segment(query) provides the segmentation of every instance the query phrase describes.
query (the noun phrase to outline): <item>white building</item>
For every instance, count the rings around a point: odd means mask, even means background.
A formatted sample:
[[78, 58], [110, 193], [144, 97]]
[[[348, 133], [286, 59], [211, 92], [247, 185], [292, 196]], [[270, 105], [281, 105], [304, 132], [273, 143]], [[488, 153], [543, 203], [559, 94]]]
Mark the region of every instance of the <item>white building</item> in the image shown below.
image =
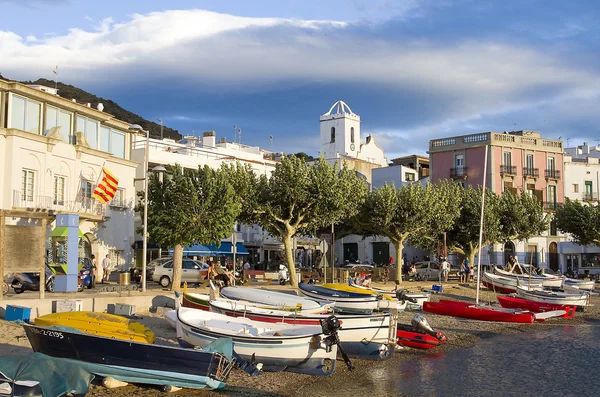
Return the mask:
[[[133, 263], [132, 247], [135, 191], [133, 181], [137, 164], [130, 160], [130, 138], [127, 124], [102, 111], [59, 96], [53, 88], [38, 86], [31, 87], [20, 83], [0, 80], [0, 208], [4, 211], [7, 230], [12, 226], [41, 224], [41, 216], [47, 219], [47, 230], [34, 241], [5, 241], [5, 262], [7, 269], [15, 263], [10, 250], [21, 247], [21, 255], [28, 255], [32, 245], [39, 243], [39, 239], [45, 239], [50, 244], [49, 237], [55, 226], [55, 215], [59, 213], [70, 213], [79, 215], [79, 228], [83, 236], [80, 240], [79, 257], [90, 257], [92, 253], [99, 259], [110, 253], [114, 265], [123, 265]], [[107, 204], [101, 204], [91, 197], [101, 175], [104, 166], [119, 179], [119, 188], [116, 197]], [[102, 104], [95, 104], [101, 110]]]

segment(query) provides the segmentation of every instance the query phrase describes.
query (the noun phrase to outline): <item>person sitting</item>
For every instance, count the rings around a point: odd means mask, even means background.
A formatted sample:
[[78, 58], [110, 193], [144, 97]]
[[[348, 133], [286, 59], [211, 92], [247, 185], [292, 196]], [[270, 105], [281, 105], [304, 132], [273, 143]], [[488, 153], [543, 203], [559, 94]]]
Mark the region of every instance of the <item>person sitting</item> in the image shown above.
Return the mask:
[[367, 275], [361, 283], [360, 285], [364, 287], [370, 287], [371, 281], [371, 274]]
[[418, 274], [416, 269], [415, 264], [411, 264], [409, 271], [409, 281], [414, 281], [418, 279]]
[[232, 285], [232, 281], [225, 270], [217, 263], [216, 265], [213, 261], [209, 261], [208, 278], [212, 281], [216, 283], [220, 286], [225, 286]]

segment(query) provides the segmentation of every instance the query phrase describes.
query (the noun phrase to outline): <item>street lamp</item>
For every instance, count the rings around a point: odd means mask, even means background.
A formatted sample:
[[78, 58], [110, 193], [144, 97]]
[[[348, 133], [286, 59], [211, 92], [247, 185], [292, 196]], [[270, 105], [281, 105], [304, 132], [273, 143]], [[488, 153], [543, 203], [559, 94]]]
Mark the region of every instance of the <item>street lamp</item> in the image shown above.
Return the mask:
[[143, 129], [139, 124], [133, 124], [129, 126], [129, 131], [136, 134], [140, 133], [144, 133], [146, 137], [145, 151], [144, 156], [144, 204], [143, 227], [143, 242], [142, 265], [141, 283], [142, 287], [142, 292], [146, 292], [146, 272], [147, 250], [147, 224], [148, 202], [148, 168], [149, 146], [149, 131]]

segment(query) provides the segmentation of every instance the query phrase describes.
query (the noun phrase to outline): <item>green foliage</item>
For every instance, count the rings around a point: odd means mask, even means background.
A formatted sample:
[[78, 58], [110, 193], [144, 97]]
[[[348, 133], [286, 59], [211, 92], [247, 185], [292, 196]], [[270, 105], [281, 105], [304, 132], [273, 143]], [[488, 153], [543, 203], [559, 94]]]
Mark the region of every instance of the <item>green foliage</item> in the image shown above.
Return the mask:
[[500, 199], [499, 213], [501, 228], [502, 240], [509, 240], [516, 239], [522, 241], [539, 235], [548, 230], [549, 224], [549, 217], [544, 211], [542, 205], [535, 196], [526, 193], [516, 194], [507, 190], [502, 195]]
[[299, 152], [295, 154], [294, 155], [294, 156], [302, 160], [307, 162], [314, 161], [315, 159], [313, 156], [309, 155], [304, 152]]
[[573, 237], [576, 243], [582, 245], [589, 245], [591, 244], [600, 245], [600, 207], [588, 204], [584, 204], [579, 201], [573, 201], [566, 197], [564, 204], [559, 206], [556, 211], [555, 216], [557, 227], [561, 232], [570, 233]]

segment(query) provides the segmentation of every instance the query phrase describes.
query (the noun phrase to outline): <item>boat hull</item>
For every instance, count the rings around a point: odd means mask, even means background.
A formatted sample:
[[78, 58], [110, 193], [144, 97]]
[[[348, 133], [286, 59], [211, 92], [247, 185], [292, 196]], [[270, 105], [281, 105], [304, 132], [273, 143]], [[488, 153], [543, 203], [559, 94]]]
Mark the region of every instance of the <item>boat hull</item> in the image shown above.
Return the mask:
[[590, 305], [590, 294], [585, 292], [577, 293], [565, 293], [542, 290], [529, 290], [525, 288], [519, 287], [517, 289], [517, 296], [521, 298], [538, 302], [563, 305], [583, 307]]
[[205, 294], [192, 294], [184, 292], [182, 296], [182, 301], [181, 303], [183, 307], [192, 308], [200, 310], [209, 311], [210, 309], [210, 296]]
[[522, 323], [533, 323], [535, 319], [534, 313], [530, 312], [509, 311], [508, 309], [497, 309], [478, 306], [471, 303], [446, 300], [442, 300], [438, 302], [426, 302], [424, 305], [424, 311], [436, 314], [487, 321]]
[[415, 331], [413, 327], [408, 325], [404, 325], [398, 324], [396, 334], [397, 340], [397, 344], [402, 346], [414, 348], [419, 349], [430, 349], [439, 346], [442, 342], [438, 339], [428, 334]]
[[505, 296], [498, 296], [497, 298], [501, 306], [505, 308], [520, 309], [529, 310], [536, 313], [553, 311], [558, 310], [565, 310], [565, 315], [562, 317], [569, 318], [573, 318], [575, 311], [575, 307], [566, 305], [539, 302], [521, 298], [517, 298]]
[[[270, 337], [262, 336], [246, 336], [241, 330], [237, 332], [225, 330], [213, 325], [219, 322], [235, 323], [234, 318], [222, 316], [226, 319], [219, 319], [220, 314], [210, 313], [211, 316], [201, 316], [202, 312], [191, 309], [180, 308], [177, 312], [177, 331], [180, 344], [185, 347], [206, 346], [218, 339], [225, 337], [232, 338], [234, 351], [247, 361], [262, 364], [262, 370], [272, 372], [286, 371], [321, 376], [328, 376], [334, 373], [337, 350], [337, 345], [328, 350], [321, 334], [312, 332], [299, 332], [294, 336], [275, 336], [276, 332], [272, 333]], [[271, 331], [291, 329], [294, 327], [286, 324], [272, 324]], [[267, 324], [244, 319], [249, 329], [252, 325], [267, 329]], [[245, 324], [240, 323], [240, 328]]]
[[[351, 358], [374, 360], [383, 360], [391, 358], [394, 350], [394, 340], [390, 338], [390, 329], [394, 329], [396, 322], [395, 318], [389, 314], [377, 314], [373, 315], [339, 316], [338, 318], [342, 326], [338, 333], [342, 349]], [[329, 313], [325, 315], [315, 314], [301, 314], [243, 306], [234, 302], [211, 302], [211, 311], [233, 317], [240, 317], [268, 323], [283, 323], [301, 326], [320, 326], [320, 320], [329, 317]]]
[[488, 272], [484, 272], [482, 279], [482, 284], [488, 288], [497, 292], [506, 293], [515, 293], [518, 285], [522, 285], [529, 286], [536, 288], [541, 288], [542, 285], [541, 281], [531, 280], [530, 282], [529, 280], [517, 277], [508, 277], [501, 275], [493, 274]]
[[534, 274], [530, 275], [526, 274], [520, 274], [508, 272], [501, 269], [495, 268], [495, 274], [506, 277], [511, 278], [519, 278], [521, 282], [531, 280], [533, 284], [540, 284], [544, 287], [549, 288], [561, 288], [563, 281], [563, 277], [558, 277], [547, 275], [542, 275]]
[[109, 376], [121, 381], [192, 388], [204, 388], [215, 389], [224, 387], [230, 365], [222, 354], [197, 350], [191, 350], [174, 347], [140, 343], [96, 336], [70, 331], [60, 327], [47, 328], [23, 324], [24, 329], [34, 351], [53, 357], [68, 359], [90, 372], [103, 377]]
[[581, 290], [592, 291], [595, 289], [595, 281], [593, 280], [582, 280], [576, 279], [566, 278], [564, 282], [564, 285], [575, 287]]
[[322, 312], [328, 310], [313, 300], [303, 298], [296, 295], [251, 288], [226, 287], [221, 290], [221, 295], [229, 299], [246, 301], [258, 303], [271, 307], [283, 308], [286, 309], [295, 308], [304, 312], [309, 311]]

